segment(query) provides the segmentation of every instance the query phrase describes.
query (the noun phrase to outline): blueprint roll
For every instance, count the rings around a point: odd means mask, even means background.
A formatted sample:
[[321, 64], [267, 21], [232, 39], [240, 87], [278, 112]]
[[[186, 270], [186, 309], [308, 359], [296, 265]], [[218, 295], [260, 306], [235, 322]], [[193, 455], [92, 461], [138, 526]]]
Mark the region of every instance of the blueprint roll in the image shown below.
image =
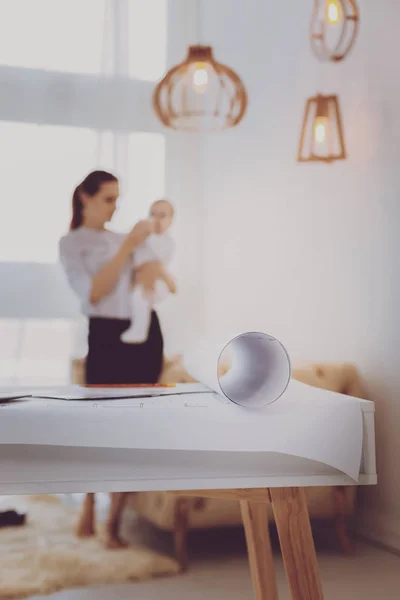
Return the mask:
[[184, 366], [191, 376], [216, 392], [223, 395], [232, 402], [241, 406], [252, 408], [259, 408], [275, 402], [285, 391], [290, 381], [291, 375], [291, 363], [287, 352], [282, 343], [271, 335], [260, 332], [245, 332], [234, 336], [222, 342], [213, 340], [202, 340], [192, 349], [184, 354]]

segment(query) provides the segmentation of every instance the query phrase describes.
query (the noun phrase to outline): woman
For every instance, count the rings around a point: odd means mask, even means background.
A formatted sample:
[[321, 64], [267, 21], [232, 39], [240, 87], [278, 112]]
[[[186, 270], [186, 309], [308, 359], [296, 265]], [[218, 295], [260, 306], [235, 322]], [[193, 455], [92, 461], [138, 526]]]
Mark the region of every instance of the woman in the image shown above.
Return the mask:
[[[94, 171], [88, 175], [75, 190], [72, 201], [72, 217], [69, 233], [61, 239], [59, 244], [60, 258], [71, 287], [80, 298], [83, 312], [89, 319], [88, 352], [86, 362], [86, 383], [103, 385], [122, 384], [156, 383], [161, 373], [163, 358], [163, 338], [157, 315], [153, 310], [148, 338], [144, 344], [124, 344], [119, 337], [131, 325], [130, 293], [132, 282], [132, 254], [151, 232], [150, 221], [142, 221], [136, 224], [128, 235], [117, 234], [106, 229], [105, 225], [113, 218], [119, 193], [119, 185], [116, 177], [104, 171]], [[150, 289], [158, 278], [164, 279], [171, 291], [174, 292], [174, 283], [164, 270], [161, 263], [154, 262], [146, 265], [135, 276], [135, 281]], [[112, 494], [111, 509], [108, 525], [108, 546], [118, 547], [122, 544], [118, 537], [118, 518], [124, 498], [124, 493]], [[93, 534], [93, 515], [94, 495], [87, 495], [78, 533], [82, 535]]]
[[[163, 339], [157, 314], [153, 311], [148, 339], [144, 344], [124, 344], [120, 339], [121, 333], [130, 326], [130, 293], [132, 282], [132, 254], [151, 232], [150, 221], [142, 221], [135, 225], [128, 235], [115, 233], [105, 228], [115, 212], [119, 191], [118, 179], [111, 174], [103, 171], [95, 171], [88, 175], [74, 192], [72, 204], [72, 217], [69, 233], [59, 241], [60, 258], [71, 287], [81, 300], [83, 313], [89, 318], [88, 353], [86, 363], [86, 384], [118, 384], [155, 383], [160, 376], [163, 356]], [[174, 292], [174, 285], [161, 263], [150, 263], [136, 275], [136, 281], [149, 289], [158, 277], [164, 279], [170, 290]]]

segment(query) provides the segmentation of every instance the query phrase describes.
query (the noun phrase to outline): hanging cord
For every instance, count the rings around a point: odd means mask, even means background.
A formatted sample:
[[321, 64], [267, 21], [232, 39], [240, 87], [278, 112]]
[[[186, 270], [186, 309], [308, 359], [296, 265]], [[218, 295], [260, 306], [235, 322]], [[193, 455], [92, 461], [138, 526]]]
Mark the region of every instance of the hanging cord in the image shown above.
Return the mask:
[[196, 34], [195, 32], [196, 40], [196, 44], [201, 46], [202, 42], [202, 25], [201, 20], [202, 16], [201, 11], [201, 0], [196, 0], [195, 7], [195, 24]]
[[326, 62], [320, 60], [319, 62], [318, 85], [318, 93], [320, 93], [325, 96], [327, 92], [325, 87], [326, 81], [326, 70], [327, 66]]

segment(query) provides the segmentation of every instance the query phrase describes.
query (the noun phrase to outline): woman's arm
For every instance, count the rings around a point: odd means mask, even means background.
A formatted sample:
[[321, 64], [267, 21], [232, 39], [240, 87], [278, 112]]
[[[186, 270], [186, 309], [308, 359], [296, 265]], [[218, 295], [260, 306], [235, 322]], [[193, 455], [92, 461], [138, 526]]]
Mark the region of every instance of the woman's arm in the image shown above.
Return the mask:
[[113, 289], [119, 278], [123, 267], [126, 261], [130, 258], [131, 254], [144, 240], [151, 231], [151, 224], [146, 221], [138, 223], [132, 230], [124, 240], [115, 256], [105, 265], [101, 268], [97, 274], [93, 277], [88, 273], [86, 269], [74, 240], [67, 236], [60, 241], [59, 247], [60, 259], [66, 273], [70, 286], [81, 300], [93, 304], [97, 303]]
[[124, 241], [117, 253], [107, 264], [103, 266], [93, 278], [92, 280], [89, 298], [89, 302], [95, 305], [114, 288], [120, 276], [123, 267], [131, 254], [128, 244]]
[[122, 269], [134, 250], [141, 244], [152, 231], [152, 224], [148, 221], [142, 221], [137, 223], [130, 233], [124, 240], [114, 258], [101, 268], [97, 274], [93, 277], [92, 282], [89, 300], [91, 304], [96, 304], [114, 288], [120, 276]]

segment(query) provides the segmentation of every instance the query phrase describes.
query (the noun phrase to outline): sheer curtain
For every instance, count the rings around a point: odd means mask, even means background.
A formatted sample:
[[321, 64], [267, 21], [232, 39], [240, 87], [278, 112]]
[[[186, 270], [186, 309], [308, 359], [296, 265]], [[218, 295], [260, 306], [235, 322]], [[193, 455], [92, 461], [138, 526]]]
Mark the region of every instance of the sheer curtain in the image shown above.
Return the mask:
[[168, 17], [168, 0], [0, 0], [0, 186], [1, 194], [0, 249], [0, 384], [43, 382], [64, 383], [69, 377], [71, 357], [85, 355], [83, 322], [72, 318], [78, 309], [59, 275], [57, 248], [59, 238], [68, 228], [72, 190], [88, 172], [96, 168], [111, 170], [121, 177], [121, 196], [119, 208], [113, 225], [116, 230], [125, 231], [139, 218], [145, 215], [150, 202], [165, 193], [166, 177], [166, 138], [152, 112], [151, 95], [154, 83], [164, 72], [167, 65]]

